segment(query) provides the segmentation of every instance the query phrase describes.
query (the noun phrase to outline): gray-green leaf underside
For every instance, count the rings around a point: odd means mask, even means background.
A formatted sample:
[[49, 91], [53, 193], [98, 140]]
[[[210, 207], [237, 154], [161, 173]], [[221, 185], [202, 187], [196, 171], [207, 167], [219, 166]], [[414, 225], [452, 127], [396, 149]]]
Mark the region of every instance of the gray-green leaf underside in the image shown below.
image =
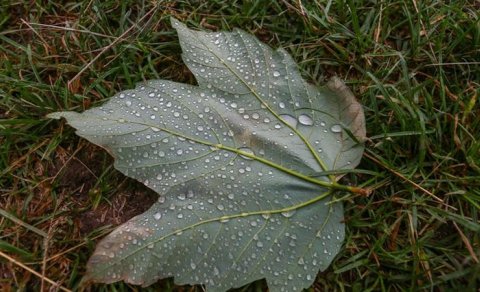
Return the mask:
[[357, 142], [365, 136], [364, 116], [360, 105], [339, 79], [333, 79], [326, 88], [318, 88], [308, 84], [302, 79], [293, 60], [283, 49], [274, 51], [251, 35], [242, 31], [210, 33], [190, 30], [176, 20], [171, 20], [179, 35], [185, 62], [197, 78], [198, 87], [162, 80], [152, 80], [116, 95], [101, 107], [88, 110], [81, 114], [70, 112], [55, 113], [49, 116], [55, 118], [65, 117], [70, 125], [77, 129], [77, 134], [108, 150], [115, 157], [115, 167], [126, 175], [135, 178], [159, 193], [159, 199], [149, 210], [122, 225], [100, 242], [88, 264], [86, 279], [108, 283], [122, 281], [147, 286], [162, 278], [174, 277], [177, 284], [204, 284], [208, 291], [225, 291], [265, 277], [271, 291], [298, 291], [311, 285], [318, 271], [326, 269], [339, 250], [344, 237], [343, 211], [341, 202], [333, 202], [336, 191], [349, 189], [338, 184], [334, 175], [321, 175], [323, 171], [350, 169], [357, 165], [363, 153], [363, 146]]

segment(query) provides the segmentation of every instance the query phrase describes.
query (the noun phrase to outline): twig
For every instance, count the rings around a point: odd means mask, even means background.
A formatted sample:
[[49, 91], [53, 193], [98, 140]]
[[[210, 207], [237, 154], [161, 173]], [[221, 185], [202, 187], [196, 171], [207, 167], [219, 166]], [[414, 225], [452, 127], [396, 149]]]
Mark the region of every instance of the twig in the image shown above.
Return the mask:
[[377, 45], [379, 41], [381, 29], [382, 16], [383, 10], [383, 1], [381, 1], [380, 5], [379, 18], [377, 27], [374, 34], [375, 45], [377, 46]]
[[28, 26], [31, 31], [35, 33], [34, 34], [38, 36], [44, 44], [45, 46], [45, 48], [49, 49], [48, 43], [46, 41], [30, 24], [26, 21], [23, 19], [21, 19], [21, 22]]
[[89, 34], [106, 38], [110, 38], [114, 39], [117, 37], [113, 36], [104, 34], [90, 31], [88, 30], [84, 30], [67, 27], [54, 25], [45, 24], [37, 23], [29, 22], [31, 23], [25, 23], [30, 26], [37, 26], [41, 28], [50, 29], [61, 30], [74, 32], [83, 33]]
[[456, 229], [460, 235], [460, 236], [471, 256], [474, 261], [478, 264], [479, 262], [479, 260], [476, 255], [468, 239], [459, 227], [457, 226], [456, 222], [452, 221], [453, 224]]
[[[439, 202], [445, 205], [444, 201], [443, 200], [421, 186], [414, 182], [395, 170], [383, 164], [383, 163], [373, 156], [365, 152], [364, 155], [371, 160], [380, 165], [391, 172], [405, 181], [409, 183], [418, 189], [422, 191], [435, 199]], [[452, 207], [448, 205], [446, 205], [449, 207]]]

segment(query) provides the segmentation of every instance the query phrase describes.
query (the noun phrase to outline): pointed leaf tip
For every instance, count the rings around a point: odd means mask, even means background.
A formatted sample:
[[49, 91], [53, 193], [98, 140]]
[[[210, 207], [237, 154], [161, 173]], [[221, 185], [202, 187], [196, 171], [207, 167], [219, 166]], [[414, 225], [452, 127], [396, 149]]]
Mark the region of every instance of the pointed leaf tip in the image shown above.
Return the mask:
[[74, 115], [78, 115], [78, 113], [69, 111], [64, 111], [62, 112], [57, 112], [51, 113], [46, 115], [46, 118], [52, 119], [56, 119], [57, 120], [62, 118], [66, 118], [67, 116]]
[[172, 17], [174, 16], [170, 17], [170, 20], [172, 27], [176, 29], [177, 31], [180, 28], [186, 28], [186, 25], [182, 23], [182, 22], [178, 20], [174, 17]]
[[61, 118], [61, 114], [59, 112], [55, 112], [53, 113], [48, 114], [47, 113], [46, 118], [51, 119], [59, 119]]

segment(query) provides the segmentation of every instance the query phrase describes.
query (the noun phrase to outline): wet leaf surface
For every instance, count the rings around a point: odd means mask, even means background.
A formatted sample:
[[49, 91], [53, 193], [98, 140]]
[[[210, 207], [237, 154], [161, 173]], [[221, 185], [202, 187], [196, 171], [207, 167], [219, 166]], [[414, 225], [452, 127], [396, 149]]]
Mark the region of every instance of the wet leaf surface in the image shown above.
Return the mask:
[[159, 194], [157, 202], [147, 211], [122, 225], [100, 242], [88, 265], [86, 279], [106, 283], [121, 281], [147, 286], [162, 278], [174, 277], [177, 284], [204, 284], [208, 291], [225, 291], [265, 277], [271, 291], [299, 291], [312, 285], [318, 271], [326, 269], [340, 249], [344, 236], [342, 203], [332, 202], [337, 192], [352, 190], [347, 186], [338, 185], [335, 175], [318, 175], [325, 171], [351, 169], [357, 165], [363, 153], [363, 146], [357, 142], [365, 136], [363, 109], [340, 79], [332, 79], [326, 88], [317, 88], [306, 83], [301, 77], [292, 58], [283, 50], [274, 51], [249, 34], [242, 31], [209, 33], [190, 30], [176, 20], [171, 20], [179, 35], [185, 62], [196, 77], [199, 85], [195, 86], [162, 80], [152, 80], [112, 97], [105, 105], [81, 113], [65, 112], [51, 114], [52, 118], [65, 117], [70, 125], [77, 129], [77, 134], [106, 149], [115, 159], [115, 167], [128, 176], [135, 178]]

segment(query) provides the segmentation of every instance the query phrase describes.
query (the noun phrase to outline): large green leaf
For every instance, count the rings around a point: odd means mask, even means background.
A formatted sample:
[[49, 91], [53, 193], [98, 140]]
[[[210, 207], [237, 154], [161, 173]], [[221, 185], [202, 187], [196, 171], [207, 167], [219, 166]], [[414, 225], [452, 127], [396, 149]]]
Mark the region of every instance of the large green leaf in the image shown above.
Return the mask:
[[312, 284], [318, 271], [326, 269], [340, 248], [344, 237], [343, 211], [341, 203], [332, 201], [338, 191], [359, 191], [355, 188], [341, 185], [332, 171], [352, 168], [358, 164], [364, 149], [356, 140], [365, 136], [363, 110], [340, 79], [333, 79], [326, 88], [317, 88], [303, 81], [292, 58], [283, 50], [273, 51], [254, 37], [242, 31], [210, 33], [189, 30], [182, 24], [173, 19], [183, 51], [183, 59], [197, 78], [198, 87], [161, 80], [148, 81], [134, 89], [122, 92], [113, 97], [103, 106], [82, 113], [66, 112], [51, 114], [53, 118], [65, 117], [81, 136], [107, 149], [115, 158], [115, 167], [126, 175], [135, 178], [159, 193], [159, 200], [146, 212], [128, 221], [102, 240], [88, 264], [86, 279], [108, 283], [121, 280], [146, 286], [161, 278], [174, 277], [177, 284], [204, 284], [209, 291], [224, 291], [265, 277], [271, 291], [298, 291]]

